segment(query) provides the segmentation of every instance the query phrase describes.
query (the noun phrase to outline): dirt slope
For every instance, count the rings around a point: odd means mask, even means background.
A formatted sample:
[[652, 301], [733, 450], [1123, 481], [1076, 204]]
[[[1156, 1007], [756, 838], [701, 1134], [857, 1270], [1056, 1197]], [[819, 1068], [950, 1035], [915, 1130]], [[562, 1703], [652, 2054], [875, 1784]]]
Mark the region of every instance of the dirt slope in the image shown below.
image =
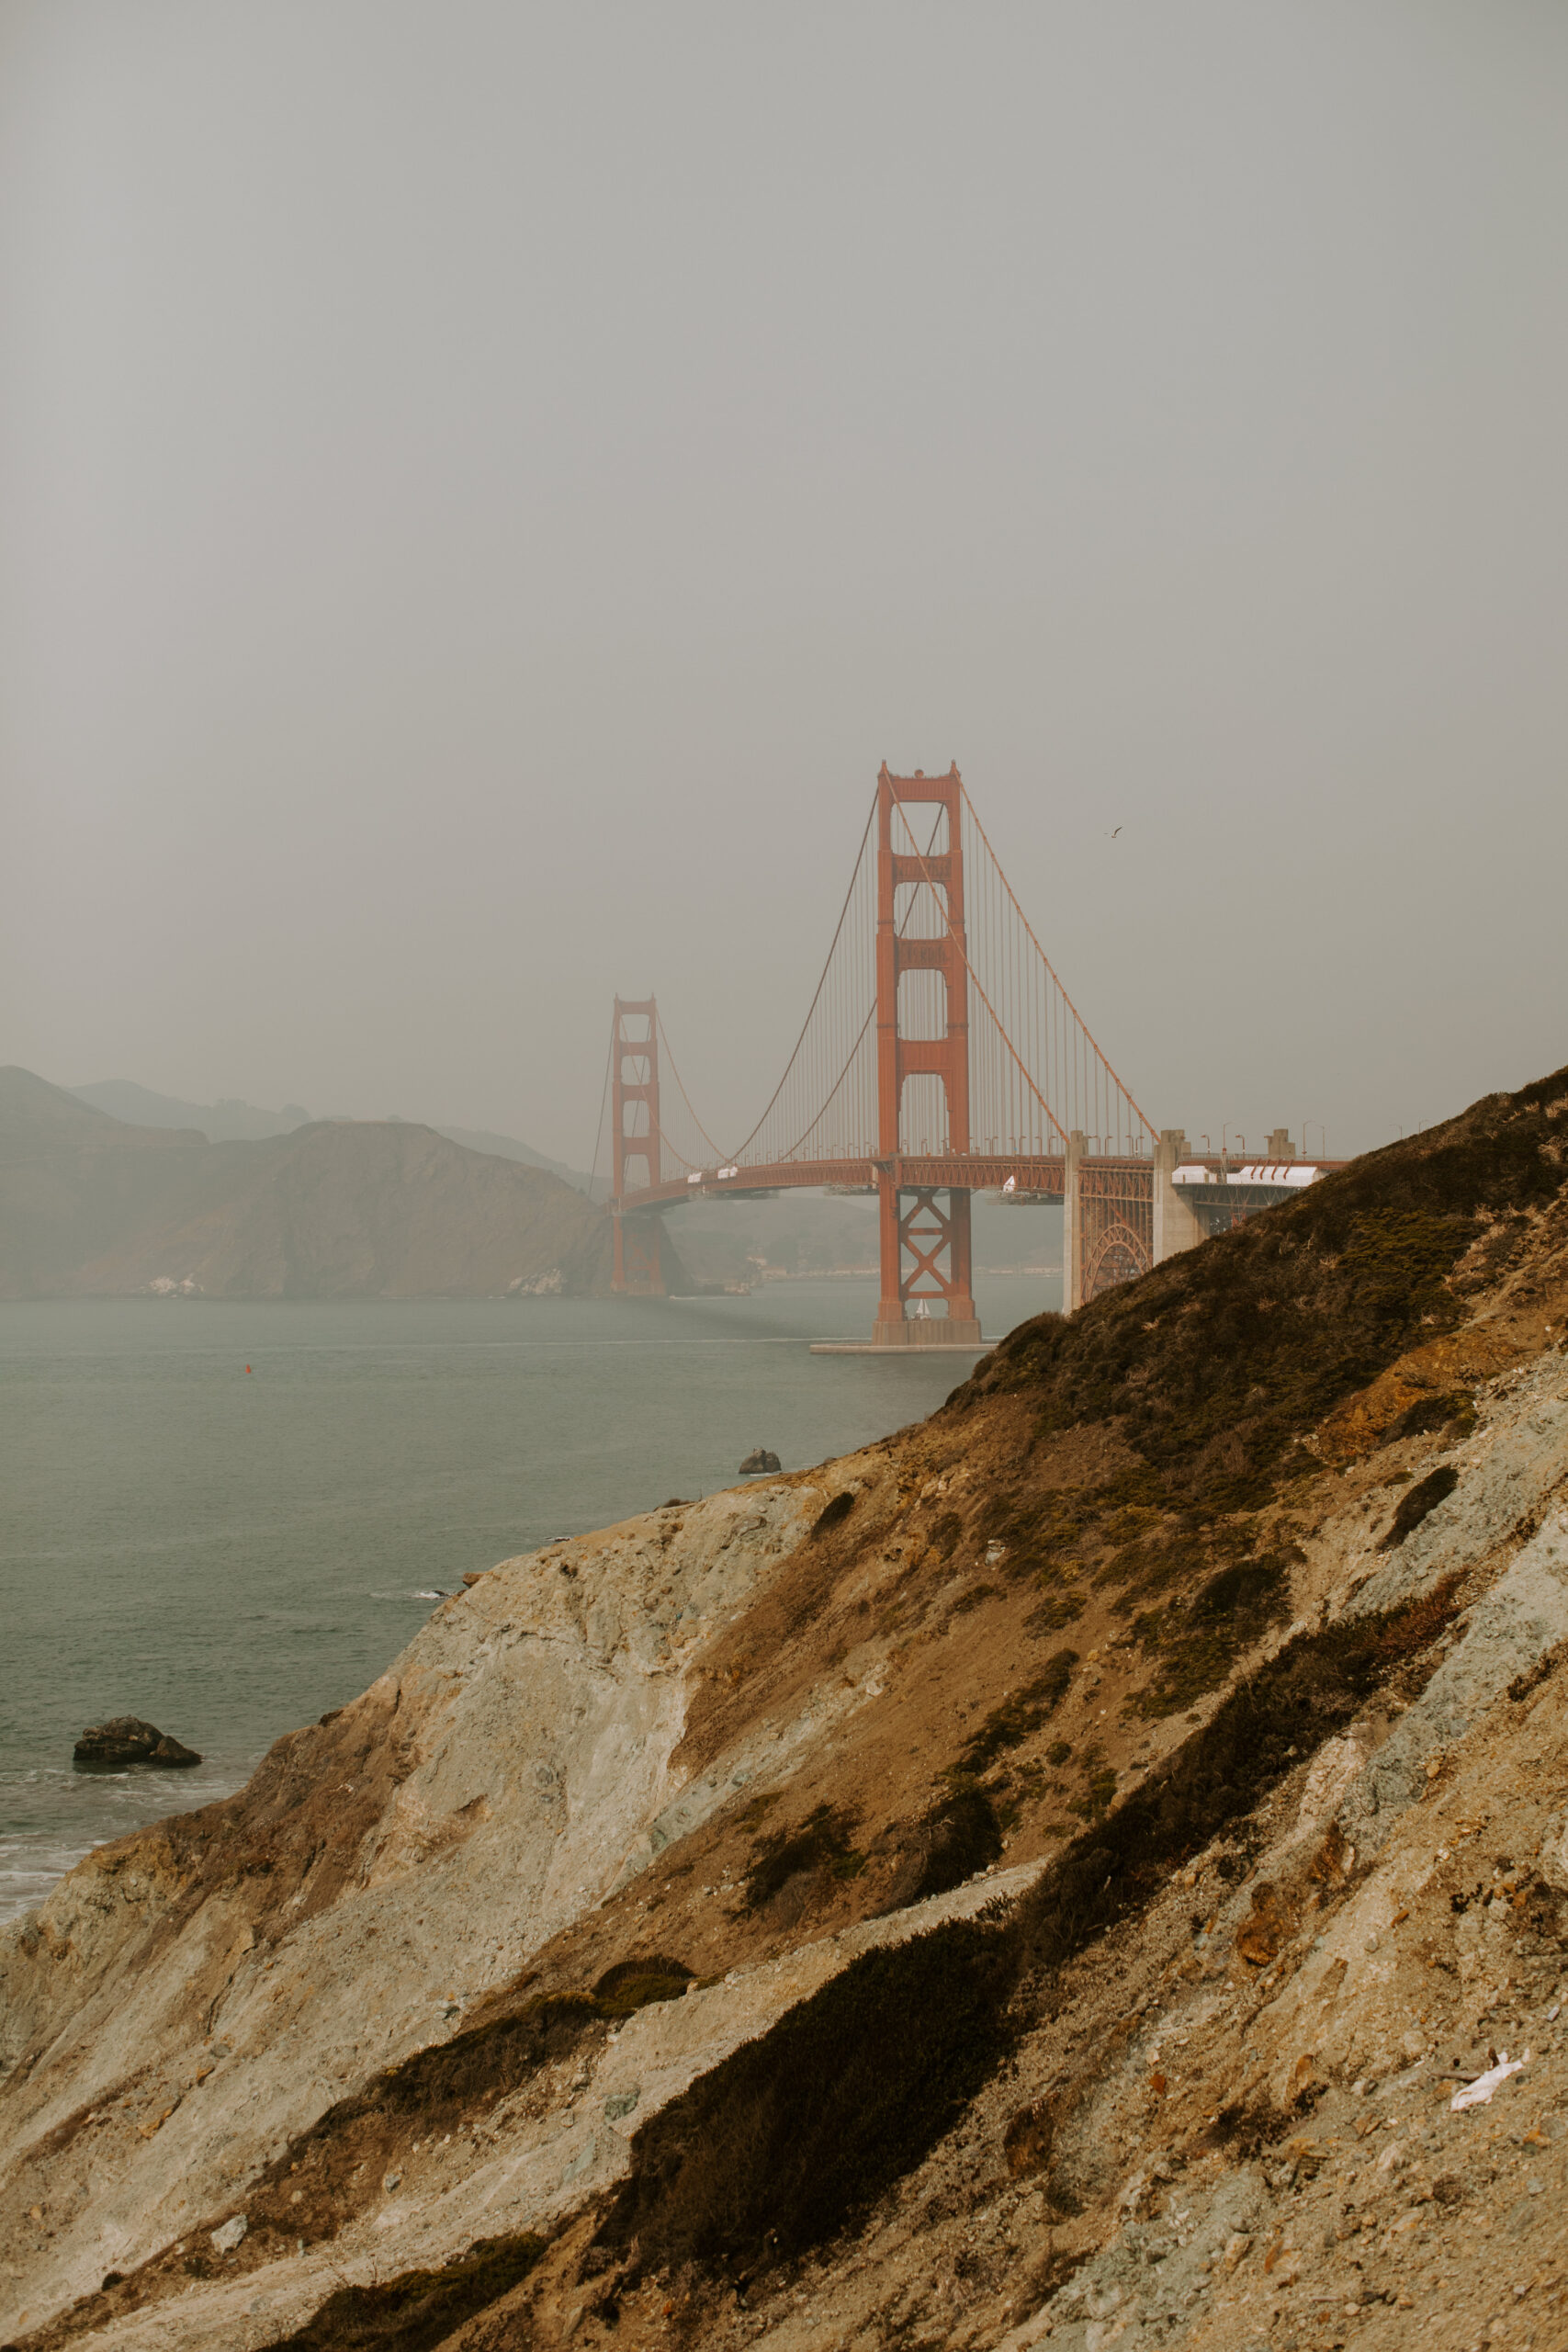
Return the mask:
[[214, 1297], [490, 1295], [533, 1284], [560, 1286], [577, 1260], [594, 1251], [603, 1220], [579, 1193], [546, 1170], [467, 1149], [414, 1123], [317, 1122], [269, 1138], [212, 1144], [196, 1131], [130, 1127], [23, 1070], [0, 1071], [0, 1296], [130, 1295], [164, 1284]]
[[[660, 1511], [504, 1565], [447, 1604], [363, 1700], [284, 1741], [238, 1798], [100, 1850], [1, 1945], [0, 2327], [28, 2346], [742, 2345], [778, 2348], [1213, 2346], [1565, 2342], [1568, 1916], [1568, 1073], [1369, 1159], [1078, 1315], [1025, 1326], [927, 1424], [818, 1472]], [[1520, 2068], [1462, 2111], [1452, 2098], [1506, 2051]]]

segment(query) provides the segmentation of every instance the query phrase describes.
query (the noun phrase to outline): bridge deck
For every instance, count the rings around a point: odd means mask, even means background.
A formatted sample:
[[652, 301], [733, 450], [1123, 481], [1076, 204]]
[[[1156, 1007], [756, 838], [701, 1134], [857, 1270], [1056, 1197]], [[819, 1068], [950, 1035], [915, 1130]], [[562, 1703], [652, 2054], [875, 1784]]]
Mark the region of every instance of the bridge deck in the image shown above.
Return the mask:
[[[780, 1162], [739, 1168], [732, 1178], [703, 1170], [700, 1182], [676, 1181], [626, 1192], [622, 1204], [626, 1210], [665, 1208], [682, 1201], [792, 1189], [838, 1188], [874, 1191], [884, 1170], [891, 1173], [900, 1191], [922, 1187], [1000, 1191], [1012, 1179], [1014, 1192], [1064, 1197], [1066, 1164], [1064, 1157], [1046, 1158], [970, 1153], [935, 1156], [905, 1155], [891, 1162], [870, 1159]], [[1150, 1173], [1152, 1163], [1148, 1157], [1103, 1158], [1097, 1155], [1085, 1164], [1100, 1169]]]
[[[729, 1177], [705, 1170], [697, 1181], [675, 1180], [626, 1192], [621, 1205], [625, 1212], [664, 1209], [688, 1200], [749, 1196], [785, 1189], [829, 1189], [875, 1192], [880, 1173], [889, 1171], [901, 1192], [921, 1187], [1001, 1191], [1010, 1182], [1014, 1194], [1065, 1199], [1067, 1164], [1064, 1157], [970, 1153], [943, 1155], [904, 1155], [891, 1161], [870, 1158], [769, 1163], [740, 1167]], [[1289, 1196], [1287, 1184], [1253, 1182], [1218, 1155], [1208, 1158], [1209, 1186], [1190, 1180], [1184, 1188], [1194, 1208], [1206, 1201], [1212, 1186], [1228, 1186], [1231, 1205], [1264, 1205], [1267, 1200]], [[1154, 1163], [1149, 1157], [1087, 1154], [1078, 1164], [1087, 1176], [1153, 1175]], [[1325, 1159], [1298, 1164], [1325, 1173], [1347, 1164]], [[1204, 1155], [1195, 1155], [1188, 1165], [1204, 1165]]]

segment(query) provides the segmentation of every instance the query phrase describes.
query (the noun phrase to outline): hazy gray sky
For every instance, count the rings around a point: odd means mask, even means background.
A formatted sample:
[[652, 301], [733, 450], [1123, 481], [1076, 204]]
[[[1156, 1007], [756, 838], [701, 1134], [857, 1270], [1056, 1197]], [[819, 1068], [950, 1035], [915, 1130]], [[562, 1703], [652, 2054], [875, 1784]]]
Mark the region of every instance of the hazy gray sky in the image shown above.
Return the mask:
[[745, 1132], [783, 1066], [829, 934], [878, 764], [961, 767], [1015, 887], [1094, 1030], [1156, 1122], [1212, 1131], [1322, 1119], [1331, 1149], [1359, 1148], [1568, 1059], [1568, 12], [1559, 0], [1100, 0], [1020, 5], [523, 5], [508, 0], [12, 0], [0, 10], [0, 752], [6, 797], [0, 1054], [68, 1084], [122, 1075], [166, 1091], [498, 1126], [580, 1164], [592, 1147], [612, 994], [657, 989], [683, 1070], [717, 1136]]

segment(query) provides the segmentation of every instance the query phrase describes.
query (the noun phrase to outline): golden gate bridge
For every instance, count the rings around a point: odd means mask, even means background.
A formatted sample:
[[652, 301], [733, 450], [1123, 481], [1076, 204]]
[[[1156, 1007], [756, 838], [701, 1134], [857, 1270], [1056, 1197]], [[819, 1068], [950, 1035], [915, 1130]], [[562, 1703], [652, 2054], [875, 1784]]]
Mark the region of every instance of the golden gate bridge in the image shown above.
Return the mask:
[[[628, 1295], [663, 1295], [662, 1216], [683, 1200], [770, 1195], [788, 1187], [874, 1194], [879, 1202], [880, 1294], [871, 1346], [977, 1348], [982, 1342], [973, 1294], [971, 1203], [975, 1191], [1064, 1204], [1064, 1303], [1069, 1310], [1198, 1240], [1213, 1227], [1213, 1187], [1237, 1183], [1224, 1154], [1194, 1160], [1180, 1129], [1156, 1131], [1089, 1032], [1032, 929], [992, 849], [954, 763], [944, 776], [893, 776], [884, 763], [825, 964], [789, 1060], [755, 1126], [733, 1149], [721, 1149], [701, 1121], [681, 1078], [654, 999], [615, 999], [610, 1057], [612, 1290]], [[1314, 1173], [1277, 1129], [1265, 1166], [1242, 1170], [1243, 1190], [1220, 1195], [1228, 1223]]]

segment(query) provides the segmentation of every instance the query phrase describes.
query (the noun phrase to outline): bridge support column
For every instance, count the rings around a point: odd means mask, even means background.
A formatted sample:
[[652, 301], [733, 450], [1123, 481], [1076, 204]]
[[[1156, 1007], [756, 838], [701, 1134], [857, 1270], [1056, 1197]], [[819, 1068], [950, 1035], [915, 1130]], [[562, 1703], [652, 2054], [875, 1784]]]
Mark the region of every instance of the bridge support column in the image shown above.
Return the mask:
[[664, 1296], [666, 1292], [661, 1258], [662, 1220], [655, 1214], [626, 1216], [617, 1205], [612, 1209], [613, 1251], [611, 1294], [637, 1296]]
[[[897, 1169], [879, 1172], [881, 1219], [881, 1293], [873, 1344], [880, 1347], [979, 1344], [981, 1334], [973, 1297], [971, 1193], [964, 1187], [898, 1186]], [[946, 1315], [933, 1317], [921, 1311], [929, 1301], [944, 1304]], [[947, 1209], [939, 1206], [939, 1195], [945, 1188]]]
[[1083, 1218], [1081, 1164], [1087, 1147], [1085, 1133], [1075, 1129], [1069, 1136], [1065, 1155], [1063, 1245], [1063, 1313], [1071, 1314], [1084, 1304]]
[[661, 1262], [661, 1221], [656, 1214], [629, 1215], [627, 1192], [658, 1185], [661, 1170], [657, 1000], [625, 1001], [615, 998], [612, 1047], [612, 1294], [659, 1297], [666, 1295]]
[[1184, 1196], [1184, 1189], [1172, 1183], [1173, 1171], [1187, 1157], [1187, 1140], [1182, 1129], [1162, 1129], [1154, 1155], [1153, 1259], [1155, 1264], [1205, 1239], [1204, 1231]]
[[899, 1227], [899, 1193], [895, 1173], [886, 1169], [878, 1170], [880, 1296], [873, 1335], [876, 1344], [897, 1344], [902, 1342], [905, 1316], [902, 1291], [902, 1246]]

